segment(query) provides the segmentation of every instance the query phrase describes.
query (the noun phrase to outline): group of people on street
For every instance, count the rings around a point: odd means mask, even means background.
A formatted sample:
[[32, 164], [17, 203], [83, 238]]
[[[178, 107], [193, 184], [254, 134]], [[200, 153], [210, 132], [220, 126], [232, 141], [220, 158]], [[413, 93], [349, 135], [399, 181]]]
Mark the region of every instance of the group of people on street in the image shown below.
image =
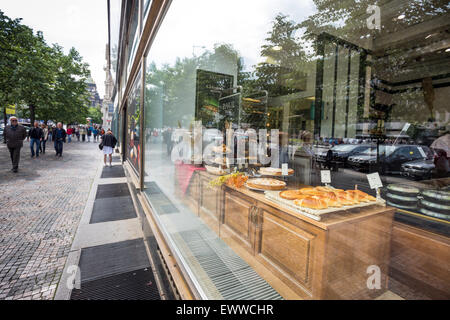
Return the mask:
[[93, 142], [99, 141], [99, 137], [101, 137], [101, 143], [104, 156], [104, 164], [106, 165], [107, 155], [110, 156], [109, 162], [111, 167], [113, 150], [117, 141], [109, 128], [107, 132], [99, 126], [95, 125], [68, 126], [66, 131], [60, 121], [56, 127], [49, 127], [44, 124], [39, 125], [39, 121], [35, 121], [32, 128], [27, 132], [24, 126], [19, 125], [17, 117], [13, 116], [10, 119], [10, 124], [5, 127], [3, 135], [9, 151], [12, 163], [12, 171], [16, 173], [18, 170], [20, 158], [20, 151], [23, 146], [23, 142], [27, 137], [30, 142], [31, 158], [38, 158], [40, 153], [45, 154], [46, 150], [46, 144], [48, 140], [53, 141], [56, 153], [55, 157], [62, 157], [63, 149], [63, 143], [71, 143], [72, 136], [76, 136], [79, 142], [81, 135], [81, 140], [90, 142], [90, 139], [93, 135]]
[[71, 131], [71, 134], [74, 134], [77, 138], [78, 141], [87, 142], [85, 141], [90, 142], [92, 137], [94, 143], [99, 141], [99, 137], [103, 136], [106, 132], [105, 131], [101, 126], [97, 125], [79, 125], [81, 126], [70, 127]]

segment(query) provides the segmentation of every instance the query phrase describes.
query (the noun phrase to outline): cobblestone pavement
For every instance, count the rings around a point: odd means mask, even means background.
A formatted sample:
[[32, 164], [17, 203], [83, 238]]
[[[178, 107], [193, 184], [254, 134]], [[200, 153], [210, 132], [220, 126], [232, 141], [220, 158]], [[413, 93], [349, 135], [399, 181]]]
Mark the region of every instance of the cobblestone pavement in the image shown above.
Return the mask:
[[29, 145], [26, 140], [22, 149], [18, 173], [13, 173], [8, 149], [2, 140], [0, 146], [0, 299], [53, 299], [60, 278], [91, 188], [102, 155], [96, 143], [73, 142], [64, 144], [63, 158], [57, 158], [52, 143], [48, 142], [46, 153], [32, 160]]

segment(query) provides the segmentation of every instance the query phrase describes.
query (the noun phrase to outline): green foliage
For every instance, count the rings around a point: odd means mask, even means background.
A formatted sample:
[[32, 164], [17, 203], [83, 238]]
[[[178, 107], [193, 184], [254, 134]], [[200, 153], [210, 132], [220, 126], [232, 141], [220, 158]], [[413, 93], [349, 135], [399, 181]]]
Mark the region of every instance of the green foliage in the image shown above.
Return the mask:
[[32, 123], [35, 119], [59, 121], [66, 123], [77, 122], [84, 122], [89, 113], [88, 106], [88, 95], [86, 81], [90, 74], [87, 64], [83, 62], [82, 58], [73, 47], [66, 56], [61, 47], [56, 44], [49, 46], [45, 41], [42, 32], [33, 33], [32, 29], [20, 23], [21, 19], [11, 20], [0, 10], [0, 102], [2, 107], [13, 103], [28, 106], [20, 109], [23, 116], [29, 117]]
[[102, 113], [98, 108], [94, 107], [89, 107], [89, 117], [92, 118], [91, 123], [101, 124], [103, 122], [102, 119]]

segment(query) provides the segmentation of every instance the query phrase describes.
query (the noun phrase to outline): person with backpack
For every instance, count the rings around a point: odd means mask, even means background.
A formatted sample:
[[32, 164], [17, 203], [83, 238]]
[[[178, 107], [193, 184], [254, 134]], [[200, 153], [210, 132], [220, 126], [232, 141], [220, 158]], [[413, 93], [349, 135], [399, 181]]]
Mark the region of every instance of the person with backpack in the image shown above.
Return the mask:
[[109, 165], [111, 168], [112, 164], [112, 157], [113, 149], [114, 149], [117, 142], [117, 140], [110, 129], [109, 128], [105, 135], [101, 136], [101, 143], [104, 156], [104, 164], [106, 167], [107, 163], [107, 155], [109, 155]]

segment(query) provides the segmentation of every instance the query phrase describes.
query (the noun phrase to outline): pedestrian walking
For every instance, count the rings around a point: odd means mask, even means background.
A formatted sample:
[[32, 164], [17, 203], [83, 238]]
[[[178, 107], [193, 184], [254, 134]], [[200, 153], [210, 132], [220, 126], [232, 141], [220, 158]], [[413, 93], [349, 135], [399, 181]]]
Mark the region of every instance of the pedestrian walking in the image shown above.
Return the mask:
[[79, 143], [80, 140], [80, 132], [79, 127], [78, 125], [75, 129], [75, 134]]
[[105, 131], [102, 127], [100, 130], [100, 136], [101, 136], [105, 135]]
[[63, 143], [65, 143], [67, 134], [65, 130], [62, 128], [62, 124], [60, 121], [57, 125], [57, 127], [53, 132], [53, 137], [54, 145], [56, 153], [56, 156], [62, 157], [63, 147]]
[[67, 130], [67, 133], [68, 143], [71, 143], [71, 139], [72, 137], [73, 131], [72, 127], [69, 126]]
[[49, 133], [49, 131], [46, 125], [44, 124], [42, 124], [41, 128], [43, 132], [43, 137], [40, 144], [40, 150], [42, 154], [45, 154], [46, 147], [46, 143], [48, 139]]
[[20, 151], [23, 146], [23, 140], [26, 139], [27, 135], [26, 129], [21, 125], [18, 124], [18, 120], [14, 115], [10, 119], [11, 124], [6, 126], [4, 130], [4, 139], [6, 142], [11, 158], [13, 168], [12, 169], [13, 172], [18, 172], [18, 168], [20, 159]]
[[85, 126], [81, 126], [80, 129], [80, 133], [82, 138], [82, 142], [85, 142], [86, 138], [86, 130]]
[[[34, 126], [28, 133], [30, 140], [31, 158], [35, 158], [35, 154], [37, 159], [39, 157], [40, 143], [43, 137], [43, 132], [39, 125], [38, 121], [34, 121]], [[34, 149], [34, 145], [36, 145], [36, 152]]]
[[90, 126], [88, 126], [87, 131], [87, 139], [89, 143], [90, 141], [90, 139], [92, 135], [92, 127]]
[[93, 130], [94, 140], [95, 141], [97, 142], [98, 141], [98, 137], [99, 131], [97, 126], [95, 126]]
[[109, 162], [110, 168], [112, 165], [112, 157], [113, 149], [114, 149], [117, 142], [117, 140], [110, 129], [108, 129], [108, 131], [102, 136], [101, 137], [101, 145], [103, 145], [104, 163], [105, 167], [107, 164], [107, 155], [109, 155]]

